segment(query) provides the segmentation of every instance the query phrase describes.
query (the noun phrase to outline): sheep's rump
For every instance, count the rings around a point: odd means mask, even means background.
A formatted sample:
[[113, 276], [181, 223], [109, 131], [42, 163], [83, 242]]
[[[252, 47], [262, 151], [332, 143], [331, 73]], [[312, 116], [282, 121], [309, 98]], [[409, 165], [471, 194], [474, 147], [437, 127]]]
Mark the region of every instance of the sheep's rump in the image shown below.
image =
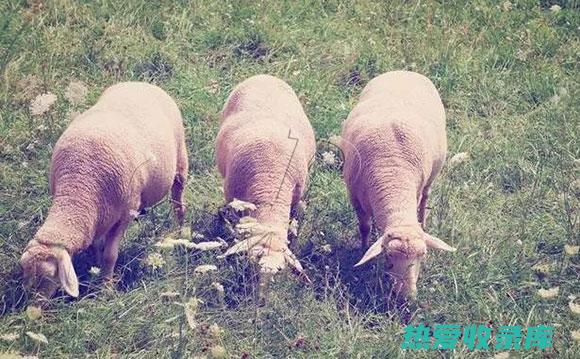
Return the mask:
[[[216, 158], [220, 172], [226, 180], [225, 186], [226, 200], [237, 198], [271, 203], [280, 187], [302, 190], [306, 181], [309, 161], [314, 157], [315, 143], [313, 130], [292, 88], [282, 81], [271, 76], [261, 75], [250, 78], [238, 85], [229, 97], [222, 112], [221, 127], [216, 140]], [[252, 193], [255, 198], [248, 198], [247, 193]]]
[[445, 127], [445, 115], [443, 105], [436, 89], [430, 80], [417, 73], [402, 71], [394, 71], [379, 76], [370, 81], [363, 90], [359, 102], [349, 115], [343, 126], [342, 147], [345, 157], [344, 175], [348, 184], [355, 183], [362, 170], [379, 164], [388, 166], [390, 162], [403, 160], [418, 171], [418, 175], [426, 180], [434, 173], [438, 172], [445, 158], [447, 145]]
[[143, 83], [129, 82], [115, 85], [107, 89], [94, 106], [73, 120], [58, 141], [53, 152], [51, 171], [51, 191], [55, 198], [67, 198], [71, 200], [83, 200], [86, 192], [96, 196], [101, 227], [106, 229], [114, 218], [107, 218], [114, 213], [126, 213], [131, 210], [139, 210], [160, 201], [168, 192], [175, 176], [179, 152], [184, 139], [184, 131], [180, 112], [173, 100], [159, 87]]

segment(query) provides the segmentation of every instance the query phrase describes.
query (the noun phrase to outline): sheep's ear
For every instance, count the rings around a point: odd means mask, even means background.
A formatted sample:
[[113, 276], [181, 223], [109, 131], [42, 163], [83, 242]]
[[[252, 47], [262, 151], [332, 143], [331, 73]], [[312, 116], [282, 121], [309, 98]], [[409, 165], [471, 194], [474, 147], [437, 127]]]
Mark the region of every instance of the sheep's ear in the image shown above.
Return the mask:
[[362, 259], [356, 264], [355, 263], [355, 267], [359, 266], [376, 257], [383, 251], [383, 247], [382, 246], [383, 242], [383, 238], [381, 237], [370, 247], [364, 255]]
[[73, 265], [72, 260], [69, 254], [66, 250], [61, 250], [59, 255], [58, 262], [58, 273], [61, 286], [67, 293], [73, 297], [78, 297], [79, 293], [79, 285], [77, 276]]
[[257, 235], [241, 241], [229, 248], [223, 255], [217, 258], [224, 258], [231, 255], [242, 252], [246, 252], [251, 250], [254, 247], [262, 240], [263, 240], [264, 236]]
[[456, 251], [456, 248], [452, 247], [439, 238], [433, 236], [426, 233], [424, 233], [424, 237], [427, 247], [435, 249], [443, 250], [452, 252]]

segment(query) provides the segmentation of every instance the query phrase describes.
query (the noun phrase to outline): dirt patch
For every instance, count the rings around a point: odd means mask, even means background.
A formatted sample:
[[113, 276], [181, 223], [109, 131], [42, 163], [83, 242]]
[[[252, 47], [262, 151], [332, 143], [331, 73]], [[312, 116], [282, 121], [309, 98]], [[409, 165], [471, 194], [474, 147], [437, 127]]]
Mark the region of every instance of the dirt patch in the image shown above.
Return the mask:
[[174, 69], [172, 64], [168, 60], [164, 58], [159, 54], [155, 54], [148, 60], [136, 64], [133, 71], [136, 77], [140, 80], [149, 82], [154, 83], [161, 83], [166, 81], [174, 76]]
[[255, 60], [263, 60], [267, 57], [270, 52], [269, 48], [261, 39], [254, 38], [239, 45], [234, 48], [234, 54], [239, 57], [247, 57], [251, 58]]

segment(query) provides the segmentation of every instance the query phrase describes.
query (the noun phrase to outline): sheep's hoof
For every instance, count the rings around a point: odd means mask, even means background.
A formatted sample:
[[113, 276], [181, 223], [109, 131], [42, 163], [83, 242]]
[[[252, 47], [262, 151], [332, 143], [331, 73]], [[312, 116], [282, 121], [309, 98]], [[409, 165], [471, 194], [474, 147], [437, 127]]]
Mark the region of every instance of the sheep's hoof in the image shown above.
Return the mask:
[[112, 298], [112, 297], [116, 297], [117, 293], [117, 281], [113, 278], [104, 278], [101, 287], [101, 291], [105, 297]]

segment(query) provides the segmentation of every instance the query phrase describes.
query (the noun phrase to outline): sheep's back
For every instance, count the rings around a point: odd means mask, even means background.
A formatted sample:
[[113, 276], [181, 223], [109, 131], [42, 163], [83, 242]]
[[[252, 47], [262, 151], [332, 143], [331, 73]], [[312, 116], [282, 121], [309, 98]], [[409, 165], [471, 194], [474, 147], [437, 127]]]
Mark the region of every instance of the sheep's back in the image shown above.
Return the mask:
[[430, 177], [432, 170], [444, 161], [447, 147], [444, 109], [438, 94], [432, 83], [422, 75], [401, 71], [384, 74], [370, 81], [363, 91], [359, 102], [351, 112], [343, 125], [342, 140], [342, 148], [345, 154], [345, 166], [344, 171], [346, 182], [353, 182], [363, 169], [395, 161], [415, 167], [421, 176]]
[[108, 211], [137, 204], [143, 207], [149, 206], [160, 200], [168, 191], [175, 175], [179, 140], [183, 139], [183, 126], [179, 112], [171, 98], [160, 89], [148, 84], [134, 83], [123, 83], [111, 87], [105, 91], [95, 106], [73, 120], [55, 145], [51, 169], [51, 189], [55, 195], [80, 196], [90, 193], [98, 195], [101, 208]]

